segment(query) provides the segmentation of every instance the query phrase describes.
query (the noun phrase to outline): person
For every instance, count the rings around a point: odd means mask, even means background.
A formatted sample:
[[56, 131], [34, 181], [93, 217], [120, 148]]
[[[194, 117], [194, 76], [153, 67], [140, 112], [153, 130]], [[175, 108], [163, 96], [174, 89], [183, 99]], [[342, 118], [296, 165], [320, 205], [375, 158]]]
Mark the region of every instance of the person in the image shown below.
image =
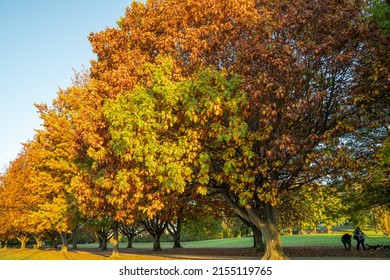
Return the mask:
[[360, 229], [360, 227], [357, 227], [353, 233], [354, 235], [353, 239], [357, 240], [357, 250], [360, 250], [360, 245], [362, 245], [362, 247], [365, 251], [366, 250], [365, 243], [365, 235]]
[[347, 233], [342, 236], [341, 240], [344, 246], [345, 250], [350, 250], [351, 248], [351, 241], [352, 235], [351, 235]]

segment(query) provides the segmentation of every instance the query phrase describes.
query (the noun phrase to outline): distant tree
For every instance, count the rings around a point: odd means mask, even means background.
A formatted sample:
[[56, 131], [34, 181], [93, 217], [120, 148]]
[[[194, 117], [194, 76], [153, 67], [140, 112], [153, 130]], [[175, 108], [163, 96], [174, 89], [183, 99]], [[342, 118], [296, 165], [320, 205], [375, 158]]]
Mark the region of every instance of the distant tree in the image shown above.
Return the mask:
[[372, 15], [373, 20], [377, 21], [379, 24], [383, 33], [386, 34], [390, 34], [390, 1], [386, 0], [372, 0], [371, 3], [371, 7], [370, 12]]
[[324, 208], [319, 197], [321, 193], [318, 191], [319, 187], [318, 185], [313, 185], [311, 186], [306, 186], [302, 187], [300, 191], [294, 193], [287, 197], [285, 201], [280, 206], [278, 209], [279, 217], [279, 225], [281, 229], [286, 228], [290, 229], [291, 232], [293, 228], [297, 227], [300, 234], [304, 227], [311, 225], [316, 228], [319, 223], [321, 219], [321, 210]]
[[111, 220], [108, 216], [104, 217], [105, 216], [99, 216], [99, 217], [92, 219], [86, 221], [85, 224], [86, 227], [93, 232], [94, 235], [99, 244], [98, 249], [102, 251], [107, 251], [108, 249], [108, 244], [109, 240], [113, 237], [112, 225], [112, 221]]
[[371, 224], [367, 219], [372, 219], [372, 213], [379, 209], [390, 209], [390, 186], [389, 182], [390, 160], [388, 128], [379, 130], [365, 130], [360, 133], [360, 139], [354, 137], [348, 141], [346, 145], [348, 146], [347, 155], [354, 160], [354, 168], [344, 176], [342, 181], [343, 203], [346, 207], [346, 211], [350, 215], [352, 220], [356, 223], [364, 221], [365, 224]]
[[201, 218], [197, 219], [190, 220], [183, 225], [182, 230], [182, 235], [186, 241], [195, 241], [211, 239], [217, 239], [221, 237], [222, 227], [220, 217], [216, 218], [215, 215], [210, 215], [208, 216], [202, 216]]
[[153, 239], [153, 251], [158, 251], [162, 250], [161, 245], [161, 237], [164, 233], [168, 225], [168, 223], [167, 219], [163, 217], [158, 217], [161, 215], [157, 214], [155, 214], [157, 215], [150, 218], [146, 218], [142, 220], [142, 223], [147, 231]]
[[1, 208], [4, 215], [5, 223], [1, 225], [4, 239], [11, 237], [18, 239], [21, 244], [21, 249], [24, 249], [28, 240], [31, 236], [32, 230], [29, 225], [27, 216], [37, 210], [37, 203], [40, 202], [33, 188], [32, 189], [31, 179], [34, 175], [34, 171], [27, 161], [27, 150], [24, 146], [21, 152], [20, 152], [15, 160], [11, 162], [2, 178], [2, 190], [0, 193], [2, 196], [1, 201], [2, 203]]
[[12, 228], [11, 223], [12, 225], [11, 214], [11, 209], [9, 208], [10, 202], [8, 202], [9, 198], [7, 192], [8, 191], [6, 180], [6, 176], [7, 174], [5, 170], [5, 173], [0, 175], [0, 224], [2, 225], [0, 228], [0, 243], [1, 247], [5, 247], [7, 242], [12, 236]]
[[67, 251], [69, 242], [72, 238], [77, 228], [80, 221], [81, 215], [75, 195], [75, 190], [71, 183], [78, 170], [75, 161], [77, 137], [71, 117], [71, 107], [68, 105], [76, 101], [72, 90], [59, 90], [57, 98], [50, 107], [45, 104], [36, 105], [41, 118], [43, 120], [42, 129], [37, 130], [34, 139], [28, 146], [30, 163], [36, 173], [32, 180], [34, 186], [42, 201], [37, 210], [30, 218], [41, 231], [58, 231], [62, 244], [61, 251]]

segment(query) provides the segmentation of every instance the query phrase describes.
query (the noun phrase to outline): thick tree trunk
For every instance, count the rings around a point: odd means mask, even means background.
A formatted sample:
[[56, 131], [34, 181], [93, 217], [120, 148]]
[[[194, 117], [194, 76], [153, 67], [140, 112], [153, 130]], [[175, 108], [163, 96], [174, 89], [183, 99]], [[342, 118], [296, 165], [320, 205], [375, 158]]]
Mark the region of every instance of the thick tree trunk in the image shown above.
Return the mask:
[[298, 228], [298, 234], [301, 235], [303, 234], [302, 225], [303, 224], [299, 223]]
[[177, 231], [173, 237], [173, 239], [174, 243], [173, 248], [182, 248], [181, 243], [181, 237], [180, 233], [177, 233]]
[[263, 235], [265, 242], [265, 251], [262, 259], [267, 260], [277, 260], [288, 259], [283, 250], [282, 246], [279, 232], [277, 227], [276, 210], [272, 205], [266, 204], [263, 210], [263, 214], [264, 218], [261, 218], [257, 211], [254, 211], [250, 206], [246, 206], [247, 212], [248, 210], [249, 217], [253, 222], [260, 230]]
[[131, 225], [122, 224], [119, 228], [119, 231], [127, 237], [127, 248], [133, 248], [133, 239], [138, 235], [144, 231], [145, 229], [141, 227], [142, 223], [137, 221], [136, 221]]
[[264, 254], [262, 258], [264, 260], [276, 260], [287, 259], [283, 251], [280, 236], [276, 228], [276, 225], [275, 225], [271, 223], [266, 226], [262, 227], [263, 236], [266, 241], [265, 246], [265, 250]]
[[181, 243], [181, 221], [179, 218], [175, 224], [170, 223], [168, 226], [168, 230], [172, 237], [173, 237], [173, 241], [174, 243], [173, 248], [182, 248]]
[[99, 245], [100, 243], [99, 248], [99, 250], [103, 251], [107, 251], [108, 249], [107, 245], [107, 241], [106, 239], [102, 239], [101, 241], [100, 239]]
[[133, 237], [131, 236], [127, 236], [127, 248], [133, 248]]
[[238, 202], [239, 200], [235, 198], [227, 191], [223, 191], [222, 194], [225, 199], [237, 214], [242, 218], [255, 225], [259, 229], [263, 236], [265, 244], [265, 251], [262, 259], [267, 260], [277, 260], [288, 259], [283, 250], [282, 246], [279, 232], [277, 228], [276, 209], [269, 204], [262, 204], [261, 209], [260, 207], [256, 208], [249, 204], [242, 206]]
[[113, 231], [113, 236], [112, 241], [113, 249], [111, 257], [115, 257], [113, 258], [119, 257], [119, 225], [118, 221], [113, 221], [112, 229]]
[[252, 223], [251, 222], [246, 220], [239, 216], [238, 216], [243, 223], [248, 227], [250, 228], [253, 234], [254, 247], [256, 250], [256, 252], [264, 252], [265, 250], [265, 245], [263, 241], [262, 233], [261, 232], [257, 227], [257, 226]]
[[107, 251], [108, 249], [107, 245], [108, 241], [112, 236], [112, 232], [111, 229], [107, 229], [103, 228], [102, 229], [95, 231], [95, 235], [98, 239], [99, 243], [99, 250], [103, 251]]
[[44, 240], [40, 239], [35, 241], [37, 242], [36, 249], [42, 249], [43, 247], [43, 241]]
[[160, 251], [162, 250], [160, 242], [161, 237], [165, 230], [168, 224], [168, 222], [161, 220], [160, 220], [156, 217], [155, 217], [151, 219], [147, 219], [142, 222], [144, 225], [149, 234], [153, 237], [153, 251]]
[[36, 249], [42, 249], [43, 243], [43, 239], [41, 237], [37, 236], [34, 237], [34, 238], [37, 244], [36, 245]]
[[50, 236], [50, 247], [55, 248], [59, 247], [57, 245], [57, 233], [51, 233]]
[[161, 245], [161, 240], [160, 242], [161, 236], [162, 235], [157, 235], [157, 234], [153, 236], [153, 251], [160, 251], [162, 250]]
[[78, 240], [74, 239], [72, 241], [72, 249], [76, 250], [77, 249], [78, 249], [77, 245], [77, 241]]
[[77, 235], [77, 232], [78, 228], [75, 228], [72, 233], [72, 249], [77, 249], [77, 237], [76, 239]]
[[70, 239], [71, 234], [65, 233], [67, 232], [62, 232], [61, 234], [60, 232], [61, 244], [62, 242], [61, 247], [61, 252], [67, 252], [68, 250], [68, 246]]
[[103, 242], [101, 238], [99, 236], [98, 240], [99, 246], [98, 244], [98, 249], [101, 249], [103, 245]]
[[253, 231], [254, 245], [256, 252], [264, 252], [265, 250], [265, 245], [263, 241], [263, 237], [262, 233], [257, 227], [253, 226], [252, 231]]
[[26, 244], [28, 240], [28, 237], [24, 235], [23, 235], [21, 236], [20, 236], [17, 238], [20, 242], [21, 243], [21, 247], [20, 249], [22, 250], [26, 248]]

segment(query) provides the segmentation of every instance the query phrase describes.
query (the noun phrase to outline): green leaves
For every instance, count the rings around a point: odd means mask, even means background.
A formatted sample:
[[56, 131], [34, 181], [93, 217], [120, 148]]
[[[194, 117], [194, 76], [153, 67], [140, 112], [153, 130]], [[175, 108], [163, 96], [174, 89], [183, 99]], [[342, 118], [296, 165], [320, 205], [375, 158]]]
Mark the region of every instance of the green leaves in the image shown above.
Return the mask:
[[[84, 214], [120, 220], [139, 210], [151, 217], [166, 207], [187, 188], [202, 194], [207, 194], [210, 186], [224, 191], [224, 197], [239, 210], [255, 209], [256, 221], [267, 216], [264, 206], [274, 206], [283, 201], [285, 193], [332, 174], [337, 178], [354, 173], [355, 161], [343, 161], [345, 151], [340, 145], [348, 134], [358, 132], [359, 127], [378, 126], [388, 127], [388, 43], [388, 39], [364, 17], [366, 1], [271, 1], [219, 0], [169, 1], [134, 2], [118, 22], [119, 28], [108, 28], [89, 37], [97, 59], [93, 62], [87, 79], [80, 79], [69, 90], [61, 91], [52, 108], [45, 105], [36, 105], [45, 124], [34, 145], [35, 160], [33, 165], [39, 167], [39, 174], [32, 181], [49, 200], [55, 195], [73, 199], [56, 201], [74, 203], [73, 192]], [[387, 33], [386, 20], [388, 9], [380, 10], [380, 2], [375, 0], [370, 15], [382, 28], [382, 33]], [[388, 152], [378, 159], [380, 169], [368, 178], [386, 179]]]
[[371, 6], [370, 12], [372, 16], [372, 20], [373, 18], [378, 23], [382, 30], [383, 35], [384, 34], [389, 34], [390, 32], [390, 5], [388, 1], [378, 0], [373, 0]]
[[[182, 121], [183, 114], [181, 110], [182, 98], [180, 91], [181, 83], [173, 81], [172, 72], [172, 61], [167, 57], [157, 58], [156, 64], [147, 63], [142, 68], [147, 76], [145, 84], [137, 86], [133, 91], [129, 91], [117, 97], [114, 101], [105, 103], [105, 114], [110, 124], [109, 128], [112, 138], [111, 143], [116, 154], [121, 157], [130, 174], [139, 178], [139, 183], [144, 186], [143, 192], [151, 194], [149, 190], [158, 188], [161, 193], [174, 191], [183, 192], [187, 183], [191, 181], [192, 170], [191, 165], [196, 156], [196, 152], [199, 148], [196, 134], [191, 129], [187, 129]], [[152, 203], [150, 207], [160, 204]], [[153, 200], [153, 195], [148, 197]]]
[[[148, 63], [141, 67], [145, 73], [146, 77], [142, 85], [137, 86], [133, 91], [127, 91], [120, 95], [116, 99], [105, 104], [104, 111], [109, 123], [109, 130], [112, 138], [111, 144], [115, 152], [124, 162], [132, 176], [139, 178], [144, 186], [143, 191], [147, 193], [157, 188], [159, 194], [168, 193], [172, 191], [183, 192], [185, 187], [192, 182], [198, 185], [197, 192], [205, 195], [211, 176], [220, 183], [223, 177], [231, 178], [229, 182], [233, 188], [241, 184], [243, 189], [247, 183], [253, 183], [254, 177], [244, 171], [245, 165], [249, 163], [254, 154], [248, 141], [248, 125], [243, 118], [243, 108], [247, 103], [246, 94], [238, 88], [242, 82], [238, 76], [224, 71], [218, 71], [212, 68], [205, 68], [187, 79], [174, 80], [172, 60], [168, 57], [158, 57], [155, 64]], [[212, 162], [217, 157], [221, 157], [225, 163], [223, 169], [224, 175], [212, 172], [211, 167]], [[242, 146], [246, 160], [244, 166], [240, 161], [231, 145]], [[210, 147], [219, 151], [217, 155], [208, 153]], [[149, 200], [153, 197], [149, 194]]]

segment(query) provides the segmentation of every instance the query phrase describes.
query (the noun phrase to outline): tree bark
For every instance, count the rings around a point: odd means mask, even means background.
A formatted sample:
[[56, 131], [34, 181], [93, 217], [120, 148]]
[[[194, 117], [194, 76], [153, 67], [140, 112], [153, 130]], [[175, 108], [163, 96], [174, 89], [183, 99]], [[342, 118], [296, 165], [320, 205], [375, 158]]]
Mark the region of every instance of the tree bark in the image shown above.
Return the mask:
[[134, 238], [145, 230], [144, 228], [141, 228], [142, 223], [137, 221], [136, 221], [131, 225], [122, 224], [119, 228], [119, 231], [127, 237], [127, 248], [133, 248], [133, 240]]
[[56, 232], [51, 232], [50, 235], [50, 247], [53, 248], [58, 248], [57, 243], [57, 237], [58, 233]]
[[76, 240], [77, 232], [78, 228], [75, 228], [72, 233], [72, 249], [77, 249], [77, 238]]
[[265, 252], [265, 245], [263, 241], [263, 236], [261, 231], [255, 226], [252, 227], [254, 242], [254, 246], [256, 250], [256, 252]]
[[253, 246], [256, 250], [256, 252], [264, 252], [265, 250], [265, 246], [262, 235], [261, 231], [252, 223], [244, 219], [239, 216], [240, 220], [248, 227], [252, 230], [253, 236], [254, 246]]
[[99, 250], [103, 251], [107, 251], [108, 249], [107, 244], [107, 240], [103, 238], [104, 239], [98, 240], [100, 241], [99, 244]]
[[119, 257], [119, 225], [118, 221], [113, 221], [112, 229], [113, 231], [113, 236], [112, 241], [113, 249], [111, 257], [115, 258], [118, 257]]
[[173, 238], [173, 242], [174, 242], [173, 248], [182, 248], [181, 243], [181, 221], [178, 217], [176, 224], [170, 223], [168, 224], [168, 228], [167, 226], [169, 232]]
[[26, 248], [26, 244], [28, 240], [28, 237], [25, 235], [21, 235], [23, 236], [19, 236], [17, 239], [21, 242], [21, 247], [20, 249], [22, 250]]
[[43, 243], [43, 239], [39, 236], [35, 236], [34, 238], [37, 244], [36, 245], [36, 249], [42, 249]]
[[301, 221], [300, 223], [299, 221], [298, 230], [298, 234], [301, 235], [303, 234], [302, 225]]
[[156, 235], [153, 236], [153, 251], [160, 251], [162, 250], [161, 245], [161, 235], [156, 234]]
[[131, 248], [129, 249], [133, 248], [133, 237], [129, 236], [131, 237], [127, 236], [127, 248]]
[[70, 240], [72, 236], [73, 235], [65, 232], [61, 232], [60, 235], [61, 241], [62, 243], [61, 248], [61, 252], [67, 252], [68, 250], [68, 245]]
[[259, 229], [263, 235], [265, 242], [265, 251], [262, 259], [267, 260], [279, 260], [288, 259], [283, 250], [282, 246], [279, 232], [277, 227], [276, 212], [276, 208], [269, 204], [265, 204], [264, 211], [263, 210], [265, 218], [261, 218], [260, 215], [249, 206], [244, 207], [248, 210], [249, 217]]
[[104, 228], [98, 229], [100, 230], [95, 231], [95, 236], [98, 238], [99, 242], [99, 249], [102, 251], [106, 251], [108, 250], [107, 245], [108, 241], [112, 235], [112, 233], [111, 229]]
[[161, 237], [165, 230], [168, 224], [168, 222], [161, 220], [161, 221], [156, 217], [155, 217], [151, 219], [147, 219], [142, 222], [144, 225], [149, 234], [153, 237], [153, 251], [160, 251], [162, 250], [160, 242]]
[[[262, 259], [267, 260], [279, 260], [288, 259], [283, 250], [282, 246], [279, 232], [277, 228], [276, 209], [269, 204], [262, 204], [262, 207], [258, 206], [254, 208], [251, 204], [247, 204], [244, 206], [240, 205], [237, 199], [234, 199], [228, 191], [222, 191], [222, 195], [228, 203], [239, 216], [245, 220], [255, 225], [259, 229], [263, 236], [265, 244], [265, 250]], [[256, 203], [259, 205], [259, 202]]]
[[181, 243], [181, 235], [180, 230], [177, 230], [173, 236], [173, 239], [174, 243], [173, 248], [182, 248]]

